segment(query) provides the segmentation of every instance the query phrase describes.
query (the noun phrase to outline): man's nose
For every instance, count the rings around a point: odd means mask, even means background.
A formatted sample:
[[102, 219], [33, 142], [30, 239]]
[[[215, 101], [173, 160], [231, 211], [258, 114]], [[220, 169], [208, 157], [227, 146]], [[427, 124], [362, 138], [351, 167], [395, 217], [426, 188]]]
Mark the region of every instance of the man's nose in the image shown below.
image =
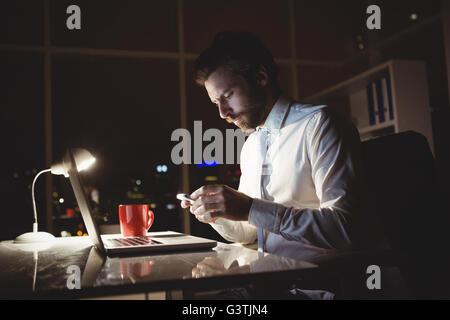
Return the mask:
[[221, 118], [224, 119], [228, 118], [231, 113], [232, 109], [225, 103], [219, 102], [218, 109], [219, 109], [219, 113]]

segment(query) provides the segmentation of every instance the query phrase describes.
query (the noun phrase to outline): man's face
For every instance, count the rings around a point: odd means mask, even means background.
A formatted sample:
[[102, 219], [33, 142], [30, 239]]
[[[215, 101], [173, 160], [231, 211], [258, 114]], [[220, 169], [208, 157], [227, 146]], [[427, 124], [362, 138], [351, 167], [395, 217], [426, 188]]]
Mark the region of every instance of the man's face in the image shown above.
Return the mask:
[[220, 116], [228, 122], [233, 123], [244, 131], [254, 129], [264, 121], [265, 112], [267, 101], [266, 87], [257, 84], [253, 87], [250, 87], [246, 80], [242, 77], [236, 74], [224, 67], [220, 67], [212, 73], [205, 82], [205, 87], [211, 100], [218, 108]]

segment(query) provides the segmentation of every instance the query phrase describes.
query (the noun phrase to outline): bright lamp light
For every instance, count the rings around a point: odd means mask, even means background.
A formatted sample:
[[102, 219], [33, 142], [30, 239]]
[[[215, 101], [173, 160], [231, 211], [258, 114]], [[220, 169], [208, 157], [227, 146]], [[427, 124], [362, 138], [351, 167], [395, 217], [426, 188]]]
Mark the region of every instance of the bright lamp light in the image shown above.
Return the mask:
[[[34, 189], [37, 178], [42, 174], [46, 172], [50, 172], [55, 175], [63, 175], [67, 178], [69, 176], [67, 171], [62, 161], [61, 162], [53, 164], [50, 168], [40, 171], [35, 177], [32, 184], [32, 191], [31, 189], [34, 214], [33, 232], [25, 233], [17, 237], [14, 241], [14, 243], [33, 243], [50, 241], [55, 238], [52, 234], [45, 232], [38, 232], [38, 223]], [[88, 169], [96, 160], [89, 151], [81, 148], [76, 148], [72, 150], [72, 151], [77, 168], [78, 172]]]
[[[89, 168], [96, 160], [89, 151], [79, 148], [75, 148], [77, 149], [73, 149], [73, 154], [75, 162], [77, 167], [77, 171], [80, 172], [85, 170]], [[53, 164], [49, 170], [52, 174], [57, 175], [64, 175], [68, 179], [68, 173], [66, 169], [61, 160], [61, 162]]]

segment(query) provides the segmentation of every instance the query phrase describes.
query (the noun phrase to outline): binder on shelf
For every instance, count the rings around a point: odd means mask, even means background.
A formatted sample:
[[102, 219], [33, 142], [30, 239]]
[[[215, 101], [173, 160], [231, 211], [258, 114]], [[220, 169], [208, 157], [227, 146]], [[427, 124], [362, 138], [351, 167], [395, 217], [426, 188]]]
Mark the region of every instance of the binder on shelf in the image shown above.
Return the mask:
[[376, 120], [375, 119], [375, 113], [374, 98], [372, 88], [372, 84], [370, 84], [366, 87], [367, 97], [368, 106], [369, 116], [369, 123], [370, 125], [374, 125]]
[[384, 117], [386, 122], [387, 121], [392, 120], [390, 117], [390, 109], [388, 96], [387, 83], [387, 78], [385, 77], [384, 76], [381, 80], [381, 86], [383, 98]]
[[386, 76], [379, 79], [367, 85], [366, 89], [368, 110], [369, 112], [369, 124], [374, 125], [386, 122], [394, 119], [393, 107], [392, 98], [392, 92], [390, 80], [390, 76]]
[[378, 124], [380, 123], [379, 108], [379, 101], [376, 88], [376, 84], [374, 81], [371, 85], [373, 100], [374, 109], [375, 117], [375, 123], [373, 124]]
[[392, 92], [390, 76], [388, 74], [388, 76], [383, 79], [385, 79], [386, 87], [386, 91], [388, 103], [388, 107], [389, 119], [392, 120], [394, 119], [393, 105], [392, 98]]
[[377, 79], [374, 84], [375, 84], [375, 88], [377, 104], [378, 108], [377, 107], [378, 113], [379, 123], [382, 123], [386, 121], [387, 108], [385, 108], [384, 101], [382, 85], [382, 81], [381, 79]]

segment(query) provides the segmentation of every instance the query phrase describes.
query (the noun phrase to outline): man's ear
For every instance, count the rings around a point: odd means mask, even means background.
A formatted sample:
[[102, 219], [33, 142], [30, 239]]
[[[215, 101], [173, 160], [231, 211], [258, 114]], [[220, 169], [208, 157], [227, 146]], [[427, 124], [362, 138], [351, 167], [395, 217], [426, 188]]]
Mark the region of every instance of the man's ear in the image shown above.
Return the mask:
[[255, 77], [256, 82], [259, 86], [264, 87], [268, 85], [269, 79], [266, 69], [264, 66], [261, 66], [257, 69]]

